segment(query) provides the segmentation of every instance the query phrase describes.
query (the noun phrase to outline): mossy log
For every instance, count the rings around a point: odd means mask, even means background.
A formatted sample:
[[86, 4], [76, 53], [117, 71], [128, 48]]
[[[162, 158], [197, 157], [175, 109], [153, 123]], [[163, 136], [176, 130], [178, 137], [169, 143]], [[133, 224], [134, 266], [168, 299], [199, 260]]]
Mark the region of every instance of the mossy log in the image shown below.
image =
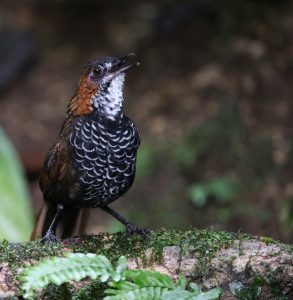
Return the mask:
[[137, 236], [129, 237], [125, 233], [109, 234], [105, 233], [95, 236], [86, 236], [65, 241], [60, 244], [52, 245], [42, 244], [38, 241], [20, 244], [15, 244], [4, 241], [0, 247], [0, 299], [17, 299], [21, 294], [17, 276], [27, 265], [35, 263], [44, 257], [59, 256], [68, 251], [90, 253], [105, 254], [114, 263], [121, 255], [125, 255], [129, 260], [129, 268], [147, 268], [168, 274], [176, 280], [180, 274], [185, 275], [188, 280], [199, 283], [205, 290], [214, 287], [222, 287], [224, 291], [221, 299], [237, 299], [230, 291], [229, 284], [234, 281], [241, 282], [246, 288], [248, 294], [255, 286], [255, 279], [258, 278], [258, 284], [262, 286], [261, 295], [258, 299], [293, 299], [293, 246], [280, 243], [269, 238], [251, 236], [246, 234], [221, 232], [210, 230], [201, 230], [193, 229], [184, 232], [163, 230], [152, 233], [149, 239], [145, 240]]

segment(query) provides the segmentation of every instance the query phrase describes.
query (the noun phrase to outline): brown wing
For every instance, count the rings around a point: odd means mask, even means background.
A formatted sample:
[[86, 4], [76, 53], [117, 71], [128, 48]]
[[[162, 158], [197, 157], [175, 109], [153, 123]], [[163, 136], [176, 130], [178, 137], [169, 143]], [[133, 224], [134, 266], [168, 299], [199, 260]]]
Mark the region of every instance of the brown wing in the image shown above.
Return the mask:
[[68, 170], [69, 156], [67, 143], [64, 139], [59, 138], [56, 142], [50, 149], [45, 159], [44, 166], [42, 170], [40, 175], [40, 179], [39, 183], [45, 199], [49, 201], [53, 196], [53, 198], [61, 192], [62, 179], [68, 175]]
[[68, 192], [79, 194], [78, 184], [74, 179], [74, 172], [70, 164], [68, 144], [63, 131], [54, 145], [50, 149], [45, 159], [44, 167], [41, 172], [39, 184], [44, 196], [46, 203], [41, 209], [37, 217], [31, 239], [33, 240], [38, 236], [43, 237], [49, 228], [55, 216], [57, 204], [67, 202], [67, 204], [62, 213], [59, 219], [58, 225], [56, 229], [58, 234], [62, 238], [66, 238], [74, 234], [84, 234], [89, 214], [89, 210], [81, 210], [68, 202]]

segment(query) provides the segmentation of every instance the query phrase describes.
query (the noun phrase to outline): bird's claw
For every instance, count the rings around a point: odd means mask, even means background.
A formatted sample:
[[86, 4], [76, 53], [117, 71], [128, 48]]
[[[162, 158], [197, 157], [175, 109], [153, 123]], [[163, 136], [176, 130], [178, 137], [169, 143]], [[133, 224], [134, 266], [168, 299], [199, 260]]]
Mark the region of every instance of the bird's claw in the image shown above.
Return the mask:
[[135, 224], [128, 222], [126, 225], [126, 232], [130, 235], [134, 234], [138, 234], [139, 235], [145, 239], [151, 234], [151, 230], [150, 230], [147, 228], [140, 228], [135, 225]]
[[46, 242], [50, 245], [54, 243], [60, 243], [61, 241], [60, 239], [56, 237], [56, 236], [52, 231], [48, 230], [46, 233], [46, 234], [40, 241], [41, 243], [45, 243]]

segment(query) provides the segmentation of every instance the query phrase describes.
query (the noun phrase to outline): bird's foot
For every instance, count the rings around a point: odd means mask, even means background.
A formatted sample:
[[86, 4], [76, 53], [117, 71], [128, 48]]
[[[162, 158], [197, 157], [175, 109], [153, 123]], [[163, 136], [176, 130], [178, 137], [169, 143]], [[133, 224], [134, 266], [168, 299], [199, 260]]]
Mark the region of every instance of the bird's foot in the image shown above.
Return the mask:
[[139, 235], [145, 239], [151, 234], [151, 230], [150, 230], [147, 228], [140, 228], [138, 227], [134, 224], [130, 222], [129, 221], [126, 225], [126, 232], [130, 235], [134, 234], [138, 234]]
[[58, 238], [57, 238], [55, 234], [50, 230], [49, 229], [46, 233], [46, 235], [39, 241], [42, 243], [46, 242], [50, 245], [54, 243], [59, 243], [62, 241]]

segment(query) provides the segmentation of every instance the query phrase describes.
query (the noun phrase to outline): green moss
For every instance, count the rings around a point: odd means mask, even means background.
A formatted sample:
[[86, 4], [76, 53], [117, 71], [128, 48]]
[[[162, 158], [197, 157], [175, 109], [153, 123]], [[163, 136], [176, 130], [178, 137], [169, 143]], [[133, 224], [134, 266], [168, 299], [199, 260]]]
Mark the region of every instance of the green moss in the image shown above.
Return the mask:
[[270, 237], [260, 237], [260, 241], [261, 241], [268, 245], [269, 244], [275, 244], [279, 242]]
[[[0, 247], [0, 263], [4, 262], [8, 262], [11, 268], [16, 268], [24, 265], [27, 261], [34, 260], [39, 260], [44, 257], [51, 256], [61, 256], [64, 251], [69, 251], [85, 253], [95, 253], [107, 256], [114, 263], [122, 254], [129, 258], [140, 258], [142, 263], [146, 263], [145, 251], [149, 248], [153, 249], [151, 260], [158, 263], [162, 257], [164, 247], [169, 246], [180, 246], [182, 256], [191, 251], [197, 253], [198, 258], [206, 258], [211, 259], [214, 255], [216, 251], [223, 247], [227, 247], [237, 240], [252, 239], [252, 236], [238, 233], [232, 233], [221, 231], [207, 230], [209, 229], [200, 230], [193, 228], [187, 231], [183, 231], [167, 230], [163, 228], [152, 233], [148, 239], [143, 239], [139, 236], [129, 236], [125, 233], [119, 232], [114, 234], [104, 233], [97, 235], [93, 235], [85, 236], [68, 240], [60, 244], [55, 244], [51, 245], [43, 244], [38, 241], [14, 244], [3, 241]], [[266, 238], [267, 243], [273, 240]]]
[[138, 236], [129, 237], [126, 233], [118, 233], [110, 235], [105, 233], [95, 236], [89, 236], [81, 237], [78, 243], [74, 242], [74, 239], [68, 246], [73, 249], [74, 252], [91, 252], [105, 255], [112, 261], [116, 261], [122, 254], [129, 258], [140, 258], [143, 262], [146, 258], [144, 257], [146, 249], [151, 248], [153, 249], [152, 258], [155, 262], [159, 262], [162, 257], [164, 247], [169, 246], [180, 246], [183, 255], [191, 251], [197, 252], [199, 256], [211, 256], [222, 247], [227, 247], [236, 239], [242, 238], [241, 239], [250, 237], [250, 236], [220, 231], [206, 230], [200, 230], [193, 228], [187, 231], [179, 231], [162, 229], [151, 234], [149, 238], [145, 240]]
[[29, 260], [39, 260], [44, 257], [48, 256], [61, 255], [63, 249], [62, 245], [56, 244], [50, 246], [46, 244], [42, 244], [36, 241], [27, 243], [8, 243], [5, 239], [0, 246], [0, 263], [8, 263], [10, 267], [14, 268], [20, 266], [25, 262]]
[[124, 255], [128, 257], [140, 257], [147, 248], [149, 244], [149, 240], [144, 240], [139, 236], [129, 236], [125, 233], [120, 232], [114, 234], [102, 233], [98, 235], [92, 236], [85, 236], [80, 238], [78, 243], [74, 241], [67, 245], [75, 252], [85, 253], [92, 252], [90, 253], [102, 254], [108, 257], [111, 262], [115, 262], [120, 256]]
[[[144, 239], [139, 236], [129, 236], [125, 233], [120, 232], [115, 234], [103, 233], [98, 235], [86, 236], [65, 241], [61, 244], [48, 245], [37, 242], [39, 241], [20, 244], [10, 244], [5, 240], [0, 247], [0, 262], [8, 262], [12, 270], [16, 270], [18, 267], [22, 267], [26, 262], [32, 259], [37, 260], [47, 256], [61, 256], [66, 251], [102, 254], [108, 257], [111, 262], [116, 262], [119, 257], [123, 255], [127, 257], [136, 259], [140, 265], [145, 266], [149, 263], [160, 262], [163, 256], [163, 251], [166, 246], [179, 246], [181, 250], [180, 255], [181, 257], [191, 252], [195, 253], [197, 260], [196, 268], [192, 273], [198, 278], [205, 278], [211, 273], [211, 261], [216, 253], [219, 249], [228, 247], [236, 240], [242, 240], [253, 239], [252, 236], [244, 234], [210, 230], [206, 229], [200, 230], [193, 228], [187, 231], [183, 231], [167, 230], [163, 228], [152, 233], [148, 239]], [[151, 257], [146, 257], [146, 250], [150, 248], [152, 249]], [[85, 293], [89, 292], [92, 290], [85, 288]]]

